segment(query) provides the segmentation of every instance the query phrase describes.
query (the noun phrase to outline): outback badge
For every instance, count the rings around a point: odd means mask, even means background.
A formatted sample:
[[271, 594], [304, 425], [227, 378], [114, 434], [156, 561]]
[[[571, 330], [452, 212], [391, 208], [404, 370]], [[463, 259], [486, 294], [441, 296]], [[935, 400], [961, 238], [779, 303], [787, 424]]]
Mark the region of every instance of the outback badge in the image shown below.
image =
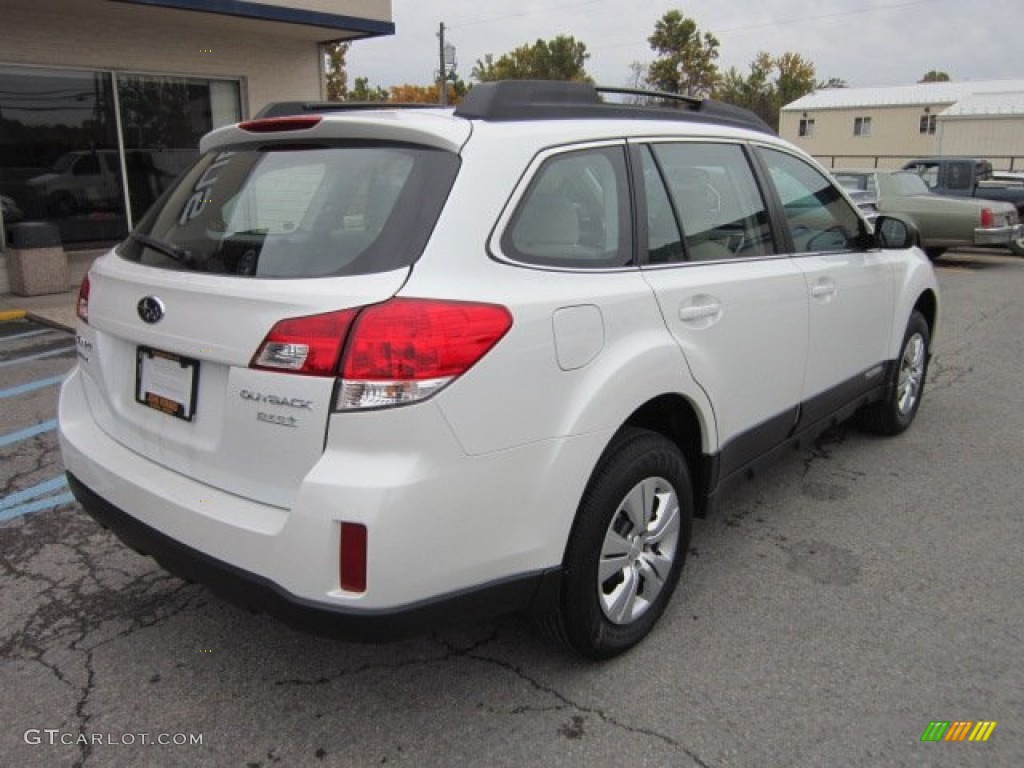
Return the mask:
[[154, 296], [146, 296], [139, 301], [137, 305], [137, 310], [141, 319], [148, 324], [154, 324], [158, 322], [163, 318], [165, 311], [163, 303], [160, 299]]

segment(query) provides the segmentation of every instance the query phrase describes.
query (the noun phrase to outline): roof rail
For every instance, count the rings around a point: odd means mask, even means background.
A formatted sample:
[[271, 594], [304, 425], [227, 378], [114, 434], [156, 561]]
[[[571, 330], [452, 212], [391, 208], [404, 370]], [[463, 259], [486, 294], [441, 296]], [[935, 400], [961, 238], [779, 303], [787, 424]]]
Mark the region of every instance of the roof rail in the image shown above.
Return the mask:
[[[752, 111], [711, 99], [702, 99], [671, 93], [594, 85], [587, 83], [559, 81], [511, 80], [482, 83], [474, 86], [455, 109], [455, 115], [467, 118], [495, 121], [542, 119], [573, 119], [582, 118], [676, 120], [730, 125], [773, 134], [774, 130]], [[624, 103], [604, 100], [603, 94], [632, 96], [646, 103]]]
[[255, 115], [254, 119], [270, 118], [306, 114], [319, 114], [331, 112], [404, 109], [437, 109], [441, 107], [437, 104], [425, 103], [411, 103], [386, 101], [368, 102], [321, 102], [286, 101], [268, 103]]

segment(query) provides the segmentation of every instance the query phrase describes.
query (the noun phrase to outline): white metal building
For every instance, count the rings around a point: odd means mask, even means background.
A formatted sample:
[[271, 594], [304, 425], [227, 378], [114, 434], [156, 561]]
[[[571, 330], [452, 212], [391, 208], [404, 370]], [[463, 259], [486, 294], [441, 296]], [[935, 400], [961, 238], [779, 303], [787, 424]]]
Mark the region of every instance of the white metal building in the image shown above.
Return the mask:
[[783, 107], [780, 116], [780, 134], [831, 167], [898, 167], [911, 158], [927, 155], [966, 155], [990, 159], [996, 168], [1024, 170], [1024, 80], [922, 83], [907, 86], [827, 89], [814, 92]]

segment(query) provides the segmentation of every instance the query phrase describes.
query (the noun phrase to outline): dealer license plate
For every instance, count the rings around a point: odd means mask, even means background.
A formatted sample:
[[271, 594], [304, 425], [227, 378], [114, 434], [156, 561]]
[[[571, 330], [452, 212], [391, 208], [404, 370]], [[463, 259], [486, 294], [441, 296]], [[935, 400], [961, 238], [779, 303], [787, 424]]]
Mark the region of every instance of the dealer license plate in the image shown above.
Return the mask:
[[198, 360], [142, 346], [137, 348], [136, 401], [144, 405], [190, 422], [195, 412], [199, 364]]

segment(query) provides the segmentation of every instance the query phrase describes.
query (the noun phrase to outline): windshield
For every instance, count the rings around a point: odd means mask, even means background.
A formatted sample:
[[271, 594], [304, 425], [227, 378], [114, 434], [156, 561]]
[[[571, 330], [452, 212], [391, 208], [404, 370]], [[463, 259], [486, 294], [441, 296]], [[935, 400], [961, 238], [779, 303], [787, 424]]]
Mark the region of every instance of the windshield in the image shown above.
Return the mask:
[[221, 149], [204, 155], [148, 214], [118, 251], [123, 258], [167, 269], [182, 269], [250, 277], [310, 277], [381, 272], [409, 265], [419, 257], [454, 180], [459, 158], [451, 153], [420, 147], [366, 143], [325, 146], [270, 145], [258, 148]]

